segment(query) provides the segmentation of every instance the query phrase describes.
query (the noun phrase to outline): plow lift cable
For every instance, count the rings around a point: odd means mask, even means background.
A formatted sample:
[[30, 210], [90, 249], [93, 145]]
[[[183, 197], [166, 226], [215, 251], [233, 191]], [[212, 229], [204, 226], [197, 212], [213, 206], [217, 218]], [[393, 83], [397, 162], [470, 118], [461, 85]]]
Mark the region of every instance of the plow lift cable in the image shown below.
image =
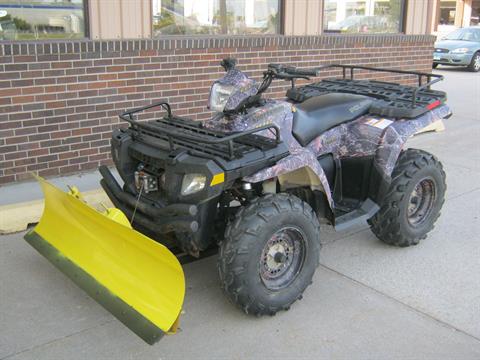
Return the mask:
[[136, 200], [135, 206], [133, 212], [132, 217], [130, 221], [130, 224], [133, 225], [134, 218], [136, 214], [137, 209], [142, 193], [144, 185], [144, 184], [143, 180], [142, 182], [138, 196]]

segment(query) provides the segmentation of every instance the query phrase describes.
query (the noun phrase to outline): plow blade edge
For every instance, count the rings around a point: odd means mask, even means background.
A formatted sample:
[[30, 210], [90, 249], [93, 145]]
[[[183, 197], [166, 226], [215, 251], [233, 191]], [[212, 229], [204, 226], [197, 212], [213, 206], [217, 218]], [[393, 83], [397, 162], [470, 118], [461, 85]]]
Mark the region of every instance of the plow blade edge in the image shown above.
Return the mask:
[[40, 221], [34, 229], [25, 235], [25, 239], [54, 265], [118, 319], [149, 344], [155, 343], [166, 333], [175, 332], [184, 299], [185, 285], [183, 270], [176, 257], [165, 247], [131, 228], [122, 213], [117, 209], [109, 209], [104, 215], [82, 201], [80, 194], [74, 192], [66, 193], [42, 179], [38, 179], [45, 195], [45, 208]]

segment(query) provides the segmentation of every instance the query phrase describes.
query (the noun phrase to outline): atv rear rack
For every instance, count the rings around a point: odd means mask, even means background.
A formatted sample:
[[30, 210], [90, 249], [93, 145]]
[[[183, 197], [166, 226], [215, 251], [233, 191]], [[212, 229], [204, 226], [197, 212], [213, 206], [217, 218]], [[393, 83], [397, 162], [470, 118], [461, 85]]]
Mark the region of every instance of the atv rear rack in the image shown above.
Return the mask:
[[[130, 123], [132, 129], [136, 131], [141, 136], [148, 138], [153, 138], [156, 140], [148, 144], [165, 150], [164, 144], [168, 144], [168, 149], [172, 152], [179, 149], [185, 149], [191, 152], [210, 157], [218, 156], [226, 160], [232, 160], [240, 157], [254, 150], [260, 150], [264, 151], [272, 149], [281, 143], [279, 128], [275, 124], [270, 124], [241, 132], [227, 133], [205, 128], [201, 122], [177, 117], [172, 114], [170, 105], [165, 101], [161, 101], [150, 105], [130, 110], [119, 115], [121, 119]], [[167, 111], [167, 115], [163, 118], [142, 123], [134, 119], [134, 114], [153, 108], [162, 106]], [[275, 139], [254, 134], [266, 130], [273, 131]]]
[[[431, 85], [443, 80], [443, 76], [436, 74], [412, 71], [377, 68], [373, 67], [333, 64], [320, 67], [315, 70], [333, 69], [341, 69], [342, 73], [342, 78], [336, 79], [326, 79], [319, 82], [299, 87], [293, 87], [287, 91], [287, 97], [296, 102], [302, 102], [311, 97], [334, 92], [349, 93], [368, 96], [376, 99], [372, 105], [369, 112], [372, 114], [397, 118], [415, 118], [432, 109], [442, 104], [446, 101], [446, 95], [444, 91], [431, 90]], [[395, 83], [371, 80], [355, 80], [355, 71], [356, 69], [363, 70], [411, 75], [418, 77], [418, 87], [397, 84]]]

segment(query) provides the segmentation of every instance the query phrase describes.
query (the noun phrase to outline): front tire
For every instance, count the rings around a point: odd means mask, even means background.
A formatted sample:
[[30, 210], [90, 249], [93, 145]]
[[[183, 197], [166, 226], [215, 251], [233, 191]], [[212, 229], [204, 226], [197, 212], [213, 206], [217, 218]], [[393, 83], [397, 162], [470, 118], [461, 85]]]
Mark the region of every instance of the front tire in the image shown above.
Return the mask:
[[440, 65], [437, 63], [433, 63], [432, 66], [433, 69], [435, 69]]
[[471, 62], [468, 67], [467, 67], [469, 71], [474, 72], [479, 72], [480, 70], [480, 52], [477, 51], [473, 56]]
[[299, 299], [312, 280], [313, 275], [319, 263], [320, 242], [319, 237], [320, 226], [316, 215], [310, 206], [293, 195], [285, 194], [274, 194], [254, 199], [249, 205], [241, 209], [227, 226], [224, 240], [220, 245], [218, 268], [222, 287], [230, 300], [237, 305], [247, 314], [259, 315], [273, 315], [281, 310], [288, 310], [292, 303]]
[[433, 228], [435, 222], [438, 218], [443, 204], [446, 189], [445, 176], [442, 165], [435, 156], [425, 151], [414, 149], [408, 149], [401, 153], [393, 172], [390, 187], [382, 202], [381, 207], [377, 214], [369, 220], [373, 233], [381, 240], [387, 244], [404, 247], [418, 244], [420, 240], [424, 239]]

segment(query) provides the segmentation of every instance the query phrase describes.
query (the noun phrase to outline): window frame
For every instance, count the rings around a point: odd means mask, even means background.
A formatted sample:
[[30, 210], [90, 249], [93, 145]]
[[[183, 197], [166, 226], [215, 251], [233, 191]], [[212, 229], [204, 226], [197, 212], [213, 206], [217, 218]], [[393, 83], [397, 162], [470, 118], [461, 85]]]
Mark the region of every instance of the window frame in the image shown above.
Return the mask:
[[346, 34], [335, 30], [331, 30], [325, 29], [326, 24], [325, 21], [325, 8], [327, 0], [323, 0], [322, 12], [321, 17], [322, 15], [322, 33], [325, 34], [349, 35], [364, 35], [397, 34], [405, 34], [406, 30], [407, 19], [406, 17], [408, 4], [408, 0], [401, 0], [400, 7], [400, 16], [399, 27], [398, 32], [368, 32], [364, 33], [360, 32]]
[[83, 0], [84, 22], [84, 35], [83, 39], [90, 39], [91, 32], [90, 27], [90, 11], [89, 13], [90, 7], [90, 0]]

